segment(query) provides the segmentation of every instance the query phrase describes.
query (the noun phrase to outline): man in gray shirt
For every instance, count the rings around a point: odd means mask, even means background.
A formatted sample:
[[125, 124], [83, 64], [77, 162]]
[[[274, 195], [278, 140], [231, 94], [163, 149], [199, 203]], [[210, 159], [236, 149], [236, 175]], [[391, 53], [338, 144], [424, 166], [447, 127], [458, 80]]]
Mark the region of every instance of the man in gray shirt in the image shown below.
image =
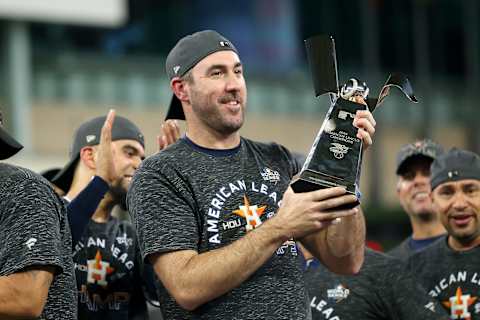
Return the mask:
[[[167, 57], [166, 68], [174, 94], [167, 118], [186, 119], [187, 128], [185, 137], [161, 152], [145, 160], [135, 174], [127, 201], [136, 228], [143, 257], [151, 261], [162, 284], [160, 295], [165, 319], [307, 319], [309, 309], [295, 240], [299, 240], [330, 269], [340, 273], [356, 273], [363, 262], [365, 230], [363, 216], [357, 208], [341, 211], [328, 211], [338, 206], [356, 201], [355, 195], [346, 195], [345, 188], [337, 187], [306, 193], [295, 194], [289, 187], [291, 179], [299, 170], [289, 151], [280, 145], [255, 142], [240, 136], [239, 131], [243, 123], [247, 96], [242, 64], [233, 44], [215, 31], [207, 30], [187, 36], [180, 40]], [[369, 111], [357, 112], [354, 123], [359, 129], [357, 136], [369, 147], [376, 123]]]
[[443, 307], [451, 319], [466, 319], [471, 320], [480, 319], [480, 274], [479, 270], [480, 260], [480, 157], [476, 154], [468, 151], [457, 149], [452, 149], [447, 153], [436, 158], [431, 167], [431, 194], [433, 206], [448, 234], [444, 237], [423, 250], [412, 255], [408, 261], [409, 269], [415, 274], [430, 296], [437, 300]]
[[[76, 319], [77, 305], [71, 246], [71, 236], [65, 209], [60, 199], [46, 180], [29, 170], [6, 164], [0, 162], [0, 319], [32, 319], [67, 320]], [[0, 160], [7, 159], [21, 149], [21, 145], [17, 142], [3, 129], [0, 114]]]

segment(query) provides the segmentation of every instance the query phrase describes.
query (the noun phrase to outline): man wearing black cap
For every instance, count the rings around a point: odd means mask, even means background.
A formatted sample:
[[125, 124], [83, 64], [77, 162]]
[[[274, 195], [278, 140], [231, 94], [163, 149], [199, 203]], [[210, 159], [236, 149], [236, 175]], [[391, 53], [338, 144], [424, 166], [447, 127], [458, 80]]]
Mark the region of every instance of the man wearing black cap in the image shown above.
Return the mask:
[[[69, 186], [66, 199], [71, 202], [68, 207], [73, 232], [82, 236], [74, 248], [74, 259], [78, 291], [79, 319], [114, 319], [119, 320], [148, 319], [146, 304], [142, 289], [141, 267], [135, 231], [129, 222], [119, 220], [111, 216], [111, 211], [116, 204], [124, 206], [126, 192], [132, 176], [144, 157], [144, 138], [138, 127], [125, 117], [115, 116], [113, 110], [105, 117], [98, 117], [85, 122], [76, 130], [71, 151], [71, 159], [55, 179]], [[101, 176], [97, 175], [99, 166], [107, 167]]]
[[432, 141], [427, 139], [417, 141], [406, 145], [401, 148], [397, 155], [397, 168], [396, 173], [398, 177], [397, 184], [397, 195], [401, 205], [409, 217], [412, 228], [412, 235], [388, 253], [404, 261], [406, 261], [410, 255], [434, 242], [443, 236], [446, 232], [437, 214], [433, 209], [430, 196], [430, 166], [433, 160], [439, 155], [443, 153], [443, 147]]
[[[129, 211], [135, 223], [143, 256], [154, 264], [155, 270], [162, 283], [160, 297], [165, 319], [307, 319], [310, 312], [295, 240], [300, 240], [328, 267], [339, 273], [356, 273], [363, 260], [365, 228], [362, 214], [356, 209], [325, 212], [340, 205], [356, 201], [355, 195], [345, 195], [345, 189], [340, 187], [299, 194], [293, 193], [289, 186], [292, 177], [299, 169], [288, 150], [279, 145], [258, 143], [240, 136], [239, 131], [243, 123], [247, 96], [242, 64], [233, 43], [214, 31], [206, 30], [182, 38], [170, 52], [166, 61], [166, 69], [174, 93], [167, 118], [186, 119], [186, 135], [160, 153], [147, 159], [135, 174], [127, 199]], [[354, 122], [360, 129], [357, 136], [370, 146], [375, 121], [369, 112], [359, 112]]]
[[[64, 206], [47, 181], [29, 170], [2, 163], [0, 163], [0, 319], [76, 319], [77, 307], [73, 266], [71, 255], [71, 237]], [[0, 160], [8, 159], [23, 147], [4, 130], [0, 112]]]
[[431, 296], [439, 301], [449, 315], [451, 319], [467, 319], [471, 320], [480, 319], [480, 274], [479, 269], [480, 259], [480, 158], [476, 153], [454, 148], [447, 153], [439, 156], [433, 161], [431, 168], [431, 196], [434, 210], [438, 213], [441, 221], [448, 233], [445, 237], [421, 251], [412, 255], [408, 261], [409, 267]]

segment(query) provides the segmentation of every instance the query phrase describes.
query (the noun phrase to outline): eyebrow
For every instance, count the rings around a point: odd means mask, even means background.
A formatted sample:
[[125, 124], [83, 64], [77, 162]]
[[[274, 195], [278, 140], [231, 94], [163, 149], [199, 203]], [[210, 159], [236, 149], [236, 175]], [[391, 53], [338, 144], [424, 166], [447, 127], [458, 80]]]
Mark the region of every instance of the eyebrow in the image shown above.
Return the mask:
[[[211, 66], [206, 70], [207, 75], [210, 72], [215, 69], [224, 69], [222, 70], [228, 69], [228, 66], [224, 64], [215, 64]], [[237, 62], [233, 67], [233, 68], [237, 68], [242, 66], [242, 64], [241, 62]]]

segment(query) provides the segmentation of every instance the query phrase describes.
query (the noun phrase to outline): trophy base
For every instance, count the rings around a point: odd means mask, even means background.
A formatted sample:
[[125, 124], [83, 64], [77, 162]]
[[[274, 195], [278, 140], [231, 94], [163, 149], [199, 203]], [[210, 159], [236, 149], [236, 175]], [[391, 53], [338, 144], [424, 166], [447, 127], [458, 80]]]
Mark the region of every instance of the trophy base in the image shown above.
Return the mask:
[[[308, 192], [326, 188], [334, 187], [339, 186], [346, 187], [347, 193], [358, 196], [355, 184], [347, 183], [330, 176], [324, 175], [320, 173], [316, 172], [312, 172], [306, 169], [300, 176], [291, 183], [292, 190], [296, 193]], [[351, 203], [340, 206], [333, 208], [328, 211], [345, 210], [350, 209], [357, 206], [361, 203], [357, 200], [356, 202]]]

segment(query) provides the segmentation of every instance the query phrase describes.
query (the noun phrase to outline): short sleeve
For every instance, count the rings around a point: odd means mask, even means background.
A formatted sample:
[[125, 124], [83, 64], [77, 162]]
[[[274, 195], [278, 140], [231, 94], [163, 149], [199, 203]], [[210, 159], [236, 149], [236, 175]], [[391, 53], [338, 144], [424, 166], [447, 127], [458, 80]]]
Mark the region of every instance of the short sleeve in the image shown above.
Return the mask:
[[128, 209], [137, 232], [140, 249], [144, 259], [152, 254], [180, 250], [198, 250], [199, 236], [197, 217], [191, 193], [183, 177], [176, 171], [163, 165], [164, 173], [159, 172], [160, 168], [155, 168], [154, 163], [144, 163], [136, 172], [127, 196]]
[[44, 182], [34, 177], [24, 176], [22, 180], [3, 186], [2, 191], [0, 209], [0, 277], [18, 272], [27, 267], [36, 266], [53, 266], [57, 268], [58, 273], [62, 273], [63, 267], [62, 249], [60, 226], [60, 216], [64, 211], [63, 205], [50, 187]]

